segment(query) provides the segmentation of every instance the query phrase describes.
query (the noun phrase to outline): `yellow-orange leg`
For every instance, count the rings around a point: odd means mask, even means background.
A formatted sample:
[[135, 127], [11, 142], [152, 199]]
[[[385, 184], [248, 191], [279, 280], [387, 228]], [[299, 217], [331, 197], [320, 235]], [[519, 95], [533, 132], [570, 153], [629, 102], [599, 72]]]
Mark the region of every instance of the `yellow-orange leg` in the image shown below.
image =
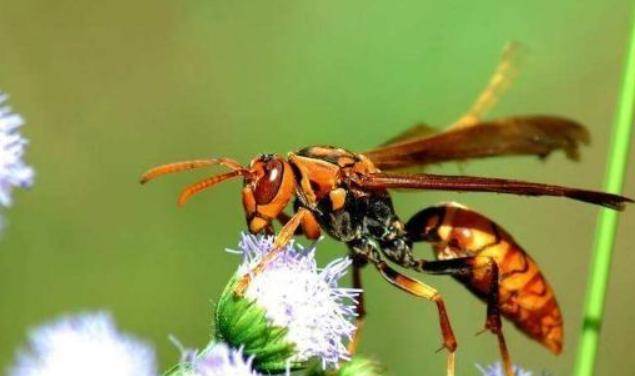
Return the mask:
[[468, 278], [476, 278], [486, 282], [488, 287], [486, 291], [487, 312], [484, 329], [477, 334], [489, 331], [496, 335], [506, 376], [513, 376], [513, 369], [510, 357], [502, 330], [502, 326], [499, 301], [499, 270], [498, 265], [492, 257], [484, 256], [479, 256], [473, 257], [468, 257], [454, 258], [443, 260], [430, 261], [424, 260], [413, 260], [412, 265], [414, 270], [435, 274], [446, 274], [453, 275], [461, 280]]
[[293, 237], [296, 231], [299, 227], [304, 217], [312, 214], [309, 210], [304, 208], [300, 208], [297, 213], [295, 213], [283, 227], [275, 238], [272, 249], [269, 253], [262, 258], [261, 261], [242, 277], [238, 282], [234, 290], [235, 294], [242, 296], [244, 293], [254, 275], [261, 273], [266, 267], [270, 263], [278, 256], [285, 246]]
[[502, 362], [506, 376], [514, 376], [514, 373], [512, 364], [511, 359], [509, 354], [504, 336], [501, 329], [497, 334], [498, 341], [499, 345], [499, 349], [501, 354]]
[[352, 274], [352, 287], [359, 290], [359, 294], [357, 298], [356, 309], [357, 315], [355, 319], [355, 326], [356, 328], [352, 338], [348, 345], [348, 351], [351, 356], [356, 353], [365, 321], [366, 312], [364, 300], [364, 294], [361, 276], [362, 268], [366, 265], [367, 261], [361, 257], [353, 255]]
[[[356, 308], [355, 331], [351, 340], [348, 345], [348, 352], [351, 356], [355, 354], [361, 337], [361, 333], [364, 323], [364, 318], [366, 313], [364, 303], [364, 295], [361, 278], [361, 269], [368, 261], [358, 256], [352, 255], [353, 259], [352, 270], [352, 287], [360, 291], [357, 299]], [[312, 213], [305, 214], [300, 222], [300, 227], [295, 231], [295, 235], [299, 235], [303, 234], [309, 239], [315, 239], [319, 238], [321, 231], [318, 222]], [[292, 218], [283, 212], [278, 215], [277, 219], [282, 225], [287, 225]]]
[[[315, 217], [311, 212], [307, 212], [303, 217], [300, 223], [300, 227], [295, 231], [295, 235], [304, 235], [308, 239], [314, 240], [319, 238], [321, 234], [321, 230], [320, 226]], [[291, 217], [282, 211], [277, 217], [277, 220], [284, 226], [290, 221]]]
[[451, 376], [455, 375], [455, 354], [457, 347], [457, 342], [452, 330], [443, 299], [436, 289], [424, 283], [402, 274], [391, 268], [383, 261], [373, 262], [382, 276], [393, 285], [415, 296], [423, 298], [432, 301], [436, 303], [439, 317], [441, 331], [443, 339], [443, 347], [449, 351], [447, 359], [447, 375]]

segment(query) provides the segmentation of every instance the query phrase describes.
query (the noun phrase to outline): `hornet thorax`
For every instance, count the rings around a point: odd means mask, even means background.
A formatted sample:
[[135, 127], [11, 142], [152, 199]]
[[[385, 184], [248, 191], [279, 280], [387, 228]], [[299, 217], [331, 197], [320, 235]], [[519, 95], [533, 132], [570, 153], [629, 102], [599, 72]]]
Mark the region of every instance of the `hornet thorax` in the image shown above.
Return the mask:
[[315, 146], [302, 149], [289, 155], [289, 161], [296, 179], [297, 198], [295, 204], [295, 209], [302, 207], [311, 210], [321, 227], [337, 240], [349, 243], [358, 241], [362, 239], [375, 241], [380, 248], [393, 248], [392, 244], [396, 241], [404, 245], [411, 244], [405, 237], [405, 232], [402, 223], [395, 213], [390, 196], [385, 189], [363, 189], [354, 183], [356, 176], [380, 171], [363, 155], [352, 153], [344, 149], [326, 146]]

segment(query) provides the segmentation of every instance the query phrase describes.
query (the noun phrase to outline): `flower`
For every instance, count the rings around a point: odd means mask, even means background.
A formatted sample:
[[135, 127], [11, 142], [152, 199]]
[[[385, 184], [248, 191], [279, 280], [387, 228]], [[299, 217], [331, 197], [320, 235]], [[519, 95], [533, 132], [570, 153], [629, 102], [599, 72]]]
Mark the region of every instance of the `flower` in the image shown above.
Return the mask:
[[[476, 365], [477, 369], [481, 372], [483, 376], [505, 376], [504, 368], [501, 362], [496, 362], [484, 368], [484, 367], [479, 364]], [[531, 376], [532, 372], [524, 370], [517, 366], [513, 366], [515, 376]]]
[[349, 361], [342, 364], [338, 370], [334, 371], [324, 371], [316, 367], [310, 369], [303, 375], [308, 376], [380, 376], [385, 375], [385, 370], [379, 363], [374, 360], [359, 356], [355, 356]]
[[113, 376], [157, 376], [154, 350], [147, 345], [118, 331], [111, 316], [103, 312], [95, 312], [60, 318], [52, 323], [37, 328], [30, 333], [27, 348], [18, 352], [16, 363], [9, 371], [9, 376]]
[[8, 207], [12, 204], [11, 194], [13, 187], [27, 188], [31, 186], [33, 182], [34, 173], [32, 168], [26, 165], [22, 159], [27, 141], [18, 133], [18, 129], [22, 126], [24, 122], [21, 116], [12, 112], [11, 108], [4, 104], [8, 96], [0, 91], [0, 205]]
[[239, 248], [244, 260], [223, 293], [217, 306], [216, 318], [217, 338], [235, 347], [243, 347], [246, 354], [254, 357], [254, 368], [264, 372], [276, 372], [303, 367], [312, 359], [318, 359], [323, 368], [336, 368], [339, 362], [350, 358], [344, 342], [351, 338], [355, 330], [352, 320], [355, 316], [355, 300], [359, 290], [338, 287], [338, 282], [351, 262], [348, 258], [336, 259], [320, 271], [315, 260], [315, 246], [304, 248], [290, 244], [286, 245], [280, 254], [259, 273], [253, 276], [242, 298], [233, 293], [236, 283], [245, 273], [249, 273], [273, 248], [274, 237], [243, 235]]
[[174, 376], [259, 376], [256, 372], [252, 370], [252, 358], [245, 359], [241, 349], [238, 350], [230, 348], [226, 343], [211, 343], [208, 348], [200, 352], [192, 351], [184, 353], [184, 358], [176, 371], [169, 375]]

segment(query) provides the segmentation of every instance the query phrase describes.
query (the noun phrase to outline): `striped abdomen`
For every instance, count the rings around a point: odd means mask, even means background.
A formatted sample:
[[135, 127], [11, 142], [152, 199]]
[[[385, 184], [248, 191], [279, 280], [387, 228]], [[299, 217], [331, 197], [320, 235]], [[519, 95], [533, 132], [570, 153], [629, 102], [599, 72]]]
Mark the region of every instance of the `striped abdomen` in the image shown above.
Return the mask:
[[486, 299], [490, 283], [490, 278], [487, 268], [477, 266], [486, 264], [488, 259], [495, 260], [499, 270], [499, 306], [502, 315], [514, 323], [519, 329], [557, 354], [561, 352], [563, 341], [563, 320], [553, 291], [534, 260], [526, 253], [504, 229], [482, 215], [456, 204], [450, 204], [425, 210], [419, 215], [426, 215], [425, 219], [420, 217], [417, 222], [424, 225], [425, 239], [432, 242], [438, 259], [448, 259], [471, 256], [477, 257], [472, 275], [457, 278], [481, 299]]

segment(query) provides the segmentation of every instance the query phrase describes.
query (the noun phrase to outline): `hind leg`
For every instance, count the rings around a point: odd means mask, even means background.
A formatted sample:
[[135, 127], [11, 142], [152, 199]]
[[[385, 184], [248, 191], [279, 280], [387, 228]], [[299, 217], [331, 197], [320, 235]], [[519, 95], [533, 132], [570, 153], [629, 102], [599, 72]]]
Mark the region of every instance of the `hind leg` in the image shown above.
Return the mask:
[[499, 268], [495, 261], [489, 257], [476, 257], [476, 263], [481, 264], [487, 274], [489, 274], [489, 291], [487, 295], [487, 312], [485, 326], [484, 330], [488, 330], [497, 336], [501, 357], [504, 369], [507, 376], [513, 376], [514, 374], [511, 360], [504, 336], [502, 330], [502, 324], [499, 305]]
[[374, 264], [384, 278], [389, 282], [399, 288], [413, 295], [433, 302], [436, 304], [439, 317], [439, 322], [443, 340], [443, 348], [448, 350], [447, 364], [446, 367], [448, 376], [453, 376], [455, 373], [455, 369], [457, 342], [453, 332], [443, 299], [436, 289], [420, 281], [411, 278], [398, 272], [389, 267], [385, 262], [381, 261]]
[[474, 256], [432, 261], [400, 257], [396, 257], [388, 250], [386, 253], [393, 261], [398, 262], [403, 266], [421, 272], [430, 274], [447, 275], [451, 275], [468, 284], [477, 283], [481, 285], [486, 285], [484, 293], [487, 306], [487, 311], [484, 329], [492, 332], [497, 338], [504, 368], [507, 376], [513, 376], [513, 371], [510, 357], [502, 330], [502, 325], [499, 304], [499, 270], [495, 260], [490, 257], [484, 256]]

